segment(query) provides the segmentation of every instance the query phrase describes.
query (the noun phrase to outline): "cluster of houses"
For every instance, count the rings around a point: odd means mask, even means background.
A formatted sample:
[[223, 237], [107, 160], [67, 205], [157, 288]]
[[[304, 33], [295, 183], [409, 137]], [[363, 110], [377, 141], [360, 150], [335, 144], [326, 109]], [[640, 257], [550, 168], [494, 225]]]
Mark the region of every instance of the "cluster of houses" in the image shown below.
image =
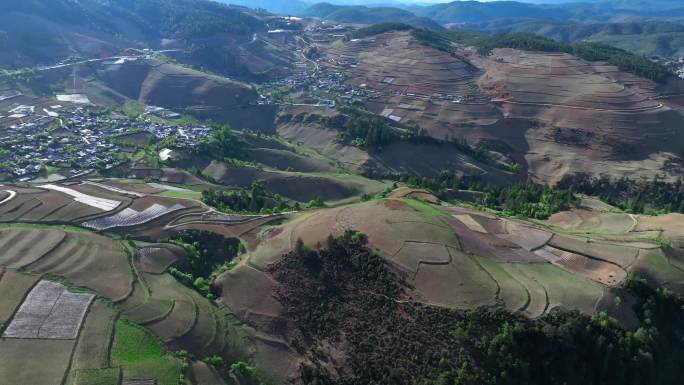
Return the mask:
[[109, 137], [125, 132], [126, 128], [125, 117], [116, 117], [109, 114], [98, 113], [84, 107], [63, 108], [59, 106], [52, 106], [50, 110], [51, 114], [35, 114], [35, 109], [23, 108], [20, 113], [15, 108], [14, 112], [23, 116], [11, 125], [2, 127], [0, 133], [0, 162], [3, 172], [11, 174], [20, 180], [29, 180], [47, 171], [47, 167], [64, 168], [71, 168], [74, 175], [83, 170], [99, 167], [112, 168], [117, 162], [117, 154], [120, 150], [118, 146], [108, 141]]
[[[174, 137], [176, 146], [195, 146], [201, 138], [210, 135], [212, 128], [206, 125], [176, 126], [161, 123], [153, 119], [133, 120], [125, 115], [107, 111], [90, 106], [49, 106], [50, 114], [39, 112], [44, 109], [40, 106], [21, 106], [15, 107], [0, 113], [17, 117], [9, 123], [0, 125], [0, 174], [24, 181], [43, 176], [51, 169], [69, 169], [70, 175], [60, 175], [63, 177], [76, 176], [87, 170], [100, 169], [110, 169], [128, 160], [115, 138], [141, 129], [151, 133], [160, 139]], [[168, 117], [174, 113], [163, 109], [151, 108], [148, 114]]]
[[678, 57], [680, 58], [664, 58], [656, 56], [652, 56], [651, 60], [668, 68], [680, 78], [684, 78], [684, 58]]

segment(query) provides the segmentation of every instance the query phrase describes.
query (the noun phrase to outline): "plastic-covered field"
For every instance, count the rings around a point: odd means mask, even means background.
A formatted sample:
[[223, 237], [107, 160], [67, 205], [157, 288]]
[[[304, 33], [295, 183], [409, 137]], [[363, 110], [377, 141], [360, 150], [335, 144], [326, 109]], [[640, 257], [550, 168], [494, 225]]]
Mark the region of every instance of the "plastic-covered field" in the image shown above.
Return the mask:
[[120, 201], [110, 199], [102, 198], [96, 196], [85, 194], [74, 189], [68, 187], [50, 184], [39, 186], [42, 188], [61, 192], [70, 196], [76, 201], [92, 207], [98, 208], [103, 211], [111, 211], [117, 208], [122, 202]]
[[93, 298], [92, 294], [70, 292], [61, 284], [48, 281], [40, 281], [30, 292], [3, 333], [3, 338], [29, 338], [52, 339], [75, 339], [78, 335], [82, 321]]
[[94, 219], [84, 222], [83, 226], [96, 230], [105, 230], [117, 227], [127, 227], [141, 225], [149, 222], [159, 217], [187, 208], [179, 203], [169, 207], [155, 203], [140, 212], [130, 208], [126, 208], [113, 215]]

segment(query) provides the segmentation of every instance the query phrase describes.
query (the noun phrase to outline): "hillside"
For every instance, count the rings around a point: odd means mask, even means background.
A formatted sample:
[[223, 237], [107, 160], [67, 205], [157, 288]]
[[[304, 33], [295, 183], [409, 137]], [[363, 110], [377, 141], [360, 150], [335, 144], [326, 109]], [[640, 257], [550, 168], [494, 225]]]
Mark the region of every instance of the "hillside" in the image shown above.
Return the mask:
[[240, 43], [249, 42], [255, 32], [267, 29], [263, 22], [240, 10], [204, 0], [134, 0], [112, 1], [87, 0], [83, 1], [60, 0], [54, 1], [41, 0], [23, 1], [13, 0], [6, 3], [0, 21], [3, 48], [0, 53], [0, 66], [11, 68], [33, 66], [37, 64], [51, 64], [70, 56], [94, 58], [110, 56], [126, 47], [180, 49], [188, 51], [189, 61], [201, 56], [214, 56], [214, 62], [208, 62], [205, 67], [220, 72], [239, 73], [233, 52]]
[[[684, 119], [678, 99], [659, 98], [660, 93], [678, 93], [683, 84], [646, 59], [607, 47], [582, 45], [574, 47], [543, 39], [515, 35], [491, 38], [484, 35], [458, 34], [441, 38], [419, 32], [390, 32], [349, 41], [342, 45], [326, 49], [329, 71], [344, 73], [352, 86], [365, 85], [366, 91], [376, 96], [367, 101], [366, 108], [373, 113], [388, 117], [406, 127], [420, 127], [431, 137], [443, 141], [459, 137], [489, 153], [489, 159], [501, 159], [495, 165], [519, 163], [526, 172], [519, 177], [529, 177], [538, 182], [555, 184], [567, 179], [608, 175], [615, 178], [651, 179], [658, 174], [673, 182], [682, 174], [668, 165], [683, 157], [680, 148], [684, 134], [679, 128]], [[282, 128], [283, 132], [310, 132], [313, 120], [309, 118], [302, 123], [288, 122]], [[497, 171], [478, 165], [473, 173], [496, 178]], [[389, 151], [377, 155], [380, 165], [393, 167], [382, 157], [389, 157]], [[323, 133], [304, 135], [306, 141], [320, 141]], [[416, 166], [429, 157], [420, 157], [407, 161]], [[652, 76], [662, 84], [635, 75]]]
[[366, 0], [293, 1], [121, 0], [4, 0], [0, 26], [0, 385], [680, 385], [684, 376], [684, 84], [684, 62], [642, 56], [654, 48], [676, 55], [679, 35], [684, 35], [676, 1], [606, 0], [589, 1], [541, 0], [537, 3], [460, 1], [415, 5], [389, 0], [379, 7]]

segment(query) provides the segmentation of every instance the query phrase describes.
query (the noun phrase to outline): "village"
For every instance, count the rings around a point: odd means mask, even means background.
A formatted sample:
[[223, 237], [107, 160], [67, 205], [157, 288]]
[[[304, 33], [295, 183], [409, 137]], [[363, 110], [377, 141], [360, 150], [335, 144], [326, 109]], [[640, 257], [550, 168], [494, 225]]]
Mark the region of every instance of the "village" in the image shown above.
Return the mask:
[[108, 170], [129, 161], [129, 155], [119, 139], [126, 135], [137, 132], [148, 132], [158, 139], [173, 137], [175, 147], [192, 147], [211, 132], [211, 127], [203, 124], [173, 124], [173, 120], [182, 116], [164, 108], [148, 106], [139, 117], [132, 117], [88, 104], [65, 103], [61, 104], [44, 103], [12, 105], [0, 111], [0, 174], [6, 179], [26, 181], [47, 176], [60, 169], [59, 179], [78, 176], [96, 170]]

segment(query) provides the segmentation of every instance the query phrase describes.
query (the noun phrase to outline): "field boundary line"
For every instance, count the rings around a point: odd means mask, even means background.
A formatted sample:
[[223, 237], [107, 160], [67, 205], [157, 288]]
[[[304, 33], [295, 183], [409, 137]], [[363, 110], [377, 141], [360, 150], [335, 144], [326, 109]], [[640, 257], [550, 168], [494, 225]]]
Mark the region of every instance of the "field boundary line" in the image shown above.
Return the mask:
[[[503, 302], [504, 304], [506, 303], [502, 301], [500, 297], [501, 291], [501, 286], [499, 282], [495, 279], [492, 273], [491, 273], [485, 268], [482, 265], [475, 257], [474, 259], [474, 255], [470, 253], [462, 253], [465, 255], [474, 263], [478, 266], [479, 269], [483, 271], [486, 275], [490, 277], [495, 284], [497, 288], [497, 290], [495, 296], [495, 302], [500, 303], [498, 302]], [[450, 253], [447, 247], [447, 251]]]
[[8, 318], [8, 322], [5, 324], [0, 324], [0, 336], [4, 335], [5, 329], [9, 326], [11, 322], [15, 317], [21, 306], [25, 301], [28, 296], [35, 286], [42, 280], [43, 274], [41, 273], [38, 274], [34, 273], [26, 273], [13, 269], [9, 269], [5, 268], [3, 276], [7, 273], [8, 270], [13, 270], [15, 273], [27, 275], [36, 275], [37, 277], [36, 281], [26, 290], [23, 296], [16, 307]]

